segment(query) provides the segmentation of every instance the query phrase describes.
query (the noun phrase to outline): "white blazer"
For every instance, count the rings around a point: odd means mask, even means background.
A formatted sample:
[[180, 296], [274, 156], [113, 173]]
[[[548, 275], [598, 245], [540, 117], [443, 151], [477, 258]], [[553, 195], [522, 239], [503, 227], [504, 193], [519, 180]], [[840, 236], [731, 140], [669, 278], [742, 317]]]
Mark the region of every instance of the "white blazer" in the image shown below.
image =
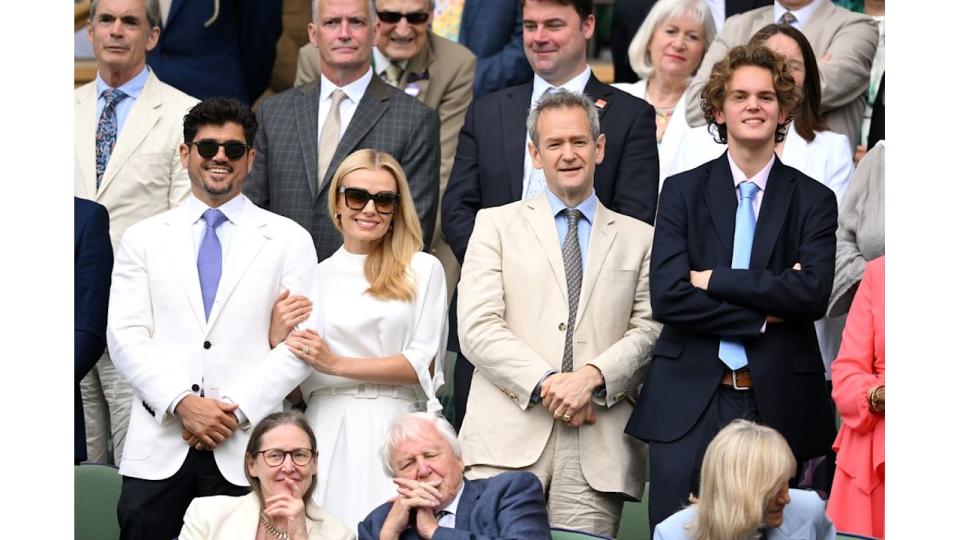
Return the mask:
[[[220, 394], [237, 403], [252, 425], [281, 407], [281, 402], [263, 403], [258, 393], [233, 390], [270, 351], [268, 336], [272, 305], [283, 289], [296, 289], [303, 274], [315, 268], [316, 254], [310, 234], [293, 221], [266, 211], [247, 200], [233, 234], [209, 321], [205, 321], [190, 219], [186, 204], [135, 224], [124, 234], [115, 260], [109, 304], [107, 338], [110, 355], [122, 376], [133, 388], [133, 406], [119, 474], [153, 481], [168, 478], [178, 471], [190, 448], [181, 438], [181, 421], [168, 411], [176, 398], [186, 390], [196, 394], [217, 387]], [[213, 452], [222, 476], [235, 485], [248, 485], [243, 473], [243, 456], [249, 433], [239, 429]]]
[[[200, 497], [193, 499], [185, 513], [183, 527], [177, 540], [255, 540], [259, 524], [260, 504], [254, 492], [241, 497], [222, 496]], [[311, 540], [353, 540], [357, 536], [327, 511], [311, 502], [307, 507], [307, 537]]]
[[101, 204], [107, 208], [110, 218], [110, 233], [115, 252], [126, 228], [143, 219], [174, 207], [183, 201], [190, 192], [190, 180], [180, 162], [179, 147], [183, 140], [183, 116], [199, 101], [160, 81], [151, 70], [142, 91], [132, 108], [119, 134], [99, 188], [96, 187], [96, 169], [97, 89], [94, 81], [76, 89], [74, 111], [75, 195]]

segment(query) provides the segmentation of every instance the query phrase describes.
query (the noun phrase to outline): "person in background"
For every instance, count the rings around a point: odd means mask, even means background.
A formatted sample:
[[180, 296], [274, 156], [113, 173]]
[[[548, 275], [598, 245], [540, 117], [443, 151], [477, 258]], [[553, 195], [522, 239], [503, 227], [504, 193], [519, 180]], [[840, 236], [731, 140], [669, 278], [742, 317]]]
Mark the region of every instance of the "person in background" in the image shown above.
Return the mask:
[[294, 540], [351, 540], [356, 537], [346, 526], [312, 501], [311, 496], [317, 485], [317, 443], [315, 435], [303, 415], [298, 410], [269, 414], [253, 428], [245, 450], [244, 472], [252, 490], [249, 494], [239, 497], [221, 495], [195, 498], [187, 509], [178, 540], [248, 540], [275, 538]]
[[885, 259], [882, 256], [866, 264], [863, 281], [856, 294], [845, 326], [840, 352], [832, 367], [833, 375], [833, 398], [843, 421], [833, 447], [837, 454], [837, 467], [827, 511], [842, 531], [880, 538], [884, 537], [885, 479]]
[[833, 540], [836, 536], [836, 528], [824, 511], [824, 502], [813, 492], [788, 488], [788, 481], [795, 470], [796, 463], [786, 440], [774, 429], [745, 420], [735, 420], [720, 431], [708, 445], [703, 459], [700, 495], [691, 499], [692, 504], [656, 525], [653, 540], [706, 540], [762, 538], [766, 540]]
[[[704, 0], [660, 0], [655, 4], [631, 42], [628, 51], [630, 64], [640, 80], [634, 83], [615, 83], [614, 86], [648, 102], [655, 108], [659, 162], [660, 186], [665, 178], [681, 170], [673, 167], [681, 143], [690, 129], [683, 111], [686, 92], [693, 75], [697, 70], [708, 46], [715, 36], [714, 23], [707, 4]], [[679, 114], [674, 114], [677, 104], [681, 109]]]
[[444, 36], [453, 41], [455, 35], [459, 35], [459, 42], [476, 55], [477, 63], [473, 93], [475, 99], [503, 89], [528, 82], [533, 75], [530, 65], [525, 61], [521, 19], [522, 5], [516, 0], [437, 0], [438, 5], [444, 1], [448, 9], [455, 12], [457, 5], [462, 3], [459, 21], [453, 12], [449, 17], [459, 22], [459, 27]]

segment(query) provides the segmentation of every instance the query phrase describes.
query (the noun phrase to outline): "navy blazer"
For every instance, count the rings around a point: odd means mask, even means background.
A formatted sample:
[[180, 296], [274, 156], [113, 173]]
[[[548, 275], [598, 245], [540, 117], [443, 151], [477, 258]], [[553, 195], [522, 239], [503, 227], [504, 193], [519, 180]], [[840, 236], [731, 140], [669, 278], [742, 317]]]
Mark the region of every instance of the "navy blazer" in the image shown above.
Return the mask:
[[[749, 269], [731, 269], [737, 197], [726, 152], [721, 157], [667, 179], [662, 190], [651, 256], [650, 283], [653, 318], [665, 324], [654, 348], [652, 363], [625, 432], [645, 441], [672, 442], [686, 434], [701, 415], [718, 386], [725, 367], [717, 356], [720, 338], [744, 339], [760, 419], [784, 435], [798, 459], [825, 455], [830, 448], [835, 432], [824, 380], [824, 371], [813, 323], [824, 315], [832, 287], [836, 246], [837, 206], [833, 191], [776, 158], [763, 197], [756, 228]], [[692, 287], [689, 276], [690, 270], [713, 270], [707, 291]], [[761, 330], [768, 314], [784, 319]], [[803, 266], [799, 272], [791, 268], [797, 261]]]
[[107, 317], [107, 310], [113, 262], [113, 253], [109, 233], [109, 217], [106, 208], [96, 202], [74, 197], [75, 236], [75, 333], [74, 337], [75, 351], [75, 382], [74, 386], [75, 402], [75, 464], [87, 459], [84, 421], [79, 382], [90, 371], [102, 354], [106, 345], [105, 336]]
[[216, 96], [233, 97], [251, 104], [264, 92], [270, 82], [277, 42], [282, 32], [282, 0], [172, 0], [167, 22], [162, 29], [157, 46], [147, 54], [147, 62], [160, 80], [198, 99]]
[[[542, 485], [536, 476], [527, 472], [504, 472], [488, 479], [464, 480], [464, 486], [455, 517], [455, 528], [439, 527], [433, 536], [434, 540], [463, 540], [486, 539], [549, 540], [551, 536]], [[377, 540], [392, 503], [388, 502], [375, 509], [358, 527], [358, 540]], [[400, 540], [416, 540], [420, 538], [414, 527], [404, 531]]]
[[[473, 101], [468, 111], [460, 135], [454, 164], [442, 202], [442, 232], [461, 265], [478, 210], [521, 200], [523, 185], [523, 170], [527, 136], [526, 121], [533, 89], [532, 81], [523, 85], [512, 87]], [[606, 137], [604, 160], [595, 167], [594, 188], [600, 202], [613, 211], [653, 224], [658, 194], [659, 171], [654, 110], [647, 102], [600, 82], [595, 76], [591, 75], [584, 92], [599, 103], [600, 130]]]
[[465, 0], [461, 20], [459, 42], [476, 55], [477, 59], [473, 93], [475, 99], [492, 92], [532, 80], [533, 72], [525, 56], [522, 38], [522, 13], [519, 2], [515, 0]]

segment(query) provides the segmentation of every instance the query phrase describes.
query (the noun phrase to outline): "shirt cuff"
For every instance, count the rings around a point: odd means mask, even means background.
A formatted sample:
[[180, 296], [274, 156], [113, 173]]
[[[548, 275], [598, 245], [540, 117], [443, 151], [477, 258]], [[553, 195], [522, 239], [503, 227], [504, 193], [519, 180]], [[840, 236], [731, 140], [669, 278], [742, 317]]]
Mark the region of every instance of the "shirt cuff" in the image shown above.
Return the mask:
[[168, 409], [169, 415], [176, 415], [175, 411], [178, 404], [188, 395], [192, 394], [192, 391], [187, 390], [178, 395], [173, 401]]
[[537, 403], [541, 402], [541, 397], [540, 392], [542, 383], [544, 382], [546, 378], [552, 375], [557, 373], [557, 371], [553, 369], [550, 369], [543, 375], [535, 387], [531, 396], [530, 402]]

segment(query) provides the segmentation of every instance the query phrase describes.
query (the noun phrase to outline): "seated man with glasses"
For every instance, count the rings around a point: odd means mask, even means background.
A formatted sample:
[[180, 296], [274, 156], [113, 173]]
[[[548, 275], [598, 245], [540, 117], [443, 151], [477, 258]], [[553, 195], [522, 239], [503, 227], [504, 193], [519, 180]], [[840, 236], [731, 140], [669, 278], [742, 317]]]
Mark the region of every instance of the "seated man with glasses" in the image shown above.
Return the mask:
[[123, 483], [117, 511], [123, 539], [170, 539], [176, 535], [186, 508], [193, 498], [214, 495], [242, 495], [248, 492], [243, 463], [249, 425], [280, 409], [281, 399], [267, 400], [254, 384], [248, 391], [239, 387], [271, 350], [268, 337], [273, 303], [282, 290], [296, 286], [297, 277], [315, 266], [315, 252], [309, 233], [292, 221], [258, 208], [240, 193], [257, 153], [248, 146], [258, 126], [250, 107], [235, 99], [211, 98], [193, 107], [183, 120], [184, 143], [180, 147], [180, 159], [190, 178], [192, 193], [181, 206], [131, 225], [122, 237], [115, 261], [108, 312], [107, 341], [112, 360], [133, 391], [129, 428], [120, 467]]
[[193, 540], [273, 538], [295, 540], [326, 540], [353, 539], [354, 535], [345, 525], [310, 500], [316, 485], [317, 462], [316, 437], [302, 414], [296, 411], [270, 414], [255, 427], [248, 442], [245, 457], [245, 475], [253, 491], [243, 497], [216, 496], [195, 498], [186, 512], [179, 540]]

